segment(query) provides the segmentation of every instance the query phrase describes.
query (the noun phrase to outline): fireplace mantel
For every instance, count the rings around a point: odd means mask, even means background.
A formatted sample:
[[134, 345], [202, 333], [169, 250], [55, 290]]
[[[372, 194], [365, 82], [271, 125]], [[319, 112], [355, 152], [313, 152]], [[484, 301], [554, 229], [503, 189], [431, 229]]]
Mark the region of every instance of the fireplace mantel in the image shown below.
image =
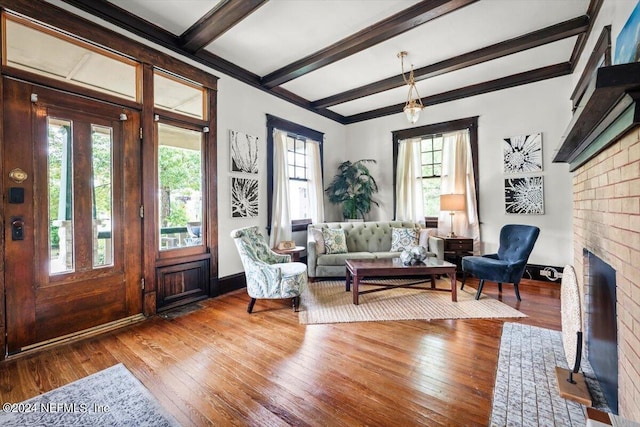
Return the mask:
[[632, 63], [601, 67], [597, 69], [584, 94], [562, 139], [561, 144], [552, 162], [562, 162], [569, 163], [571, 172], [576, 169], [615, 141], [632, 128], [640, 124], [640, 76], [640, 63]]

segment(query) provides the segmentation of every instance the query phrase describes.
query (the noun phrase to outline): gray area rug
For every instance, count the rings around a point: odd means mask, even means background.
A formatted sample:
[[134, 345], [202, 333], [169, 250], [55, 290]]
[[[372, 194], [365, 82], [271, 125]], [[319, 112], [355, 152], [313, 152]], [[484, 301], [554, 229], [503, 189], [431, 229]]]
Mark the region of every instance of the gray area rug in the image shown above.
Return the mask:
[[[309, 284], [301, 296], [301, 308], [299, 312], [299, 323], [306, 324], [340, 323], [372, 321], [415, 320], [486, 318], [508, 318], [527, 317], [525, 314], [495, 299], [483, 295], [479, 300], [475, 300], [476, 290], [468, 286], [462, 291], [458, 281], [457, 302], [452, 302], [450, 292], [401, 288], [362, 295], [357, 306], [353, 304], [352, 292], [345, 292], [345, 280], [331, 280], [329, 281], [320, 281]], [[387, 279], [374, 281], [377, 283], [397, 284], [411, 282], [405, 279]], [[449, 280], [440, 279], [436, 281], [436, 286], [443, 289], [451, 289]], [[373, 288], [365, 283], [360, 285], [363, 290]], [[428, 281], [421, 286], [430, 286]]]
[[[586, 423], [585, 416], [586, 409], [579, 403], [564, 399], [559, 395], [555, 371], [556, 366], [568, 368], [564, 352], [561, 332], [533, 326], [507, 322], [503, 326], [492, 408], [491, 426], [531, 426], [584, 427]], [[608, 411], [603, 395], [587, 360], [583, 357], [581, 367], [596, 408]]]
[[133, 375], [124, 365], [119, 364], [89, 376], [17, 404], [5, 404], [0, 412], [0, 423], [3, 427], [16, 426], [164, 426], [179, 426], [178, 422], [161, 406], [150, 392]]

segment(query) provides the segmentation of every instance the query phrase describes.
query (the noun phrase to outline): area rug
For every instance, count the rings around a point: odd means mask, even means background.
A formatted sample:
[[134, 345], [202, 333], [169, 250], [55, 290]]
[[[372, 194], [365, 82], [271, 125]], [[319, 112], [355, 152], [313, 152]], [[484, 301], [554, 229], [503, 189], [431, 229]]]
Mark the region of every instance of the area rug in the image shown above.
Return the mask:
[[0, 423], [3, 427], [14, 426], [148, 426], [179, 426], [179, 424], [168, 412], [164, 410], [153, 396], [131, 373], [124, 365], [119, 364], [25, 401], [15, 404], [4, 402], [3, 409], [0, 413]]
[[[576, 402], [564, 399], [559, 395], [555, 371], [556, 366], [568, 368], [562, 342], [562, 332], [523, 324], [507, 322], [503, 326], [492, 408], [491, 426], [549, 426], [584, 427], [586, 423], [584, 407]], [[608, 407], [588, 361], [583, 358], [581, 368], [592, 396], [594, 407], [609, 412]]]
[[[458, 282], [457, 302], [452, 302], [450, 292], [400, 288], [373, 293], [360, 296], [359, 306], [352, 303], [352, 292], [345, 292], [345, 282], [341, 280], [311, 282], [301, 296], [301, 306], [299, 314], [299, 323], [306, 324], [338, 323], [374, 321], [414, 320], [528, 317], [519, 311], [495, 299], [485, 296], [476, 301], [475, 296], [476, 290], [467, 286], [461, 292]], [[445, 288], [450, 287], [448, 280], [437, 280], [437, 287]], [[404, 280], [388, 279], [375, 282], [394, 284], [401, 283]], [[360, 284], [362, 291], [372, 287]], [[429, 286], [427, 281], [422, 286]]]

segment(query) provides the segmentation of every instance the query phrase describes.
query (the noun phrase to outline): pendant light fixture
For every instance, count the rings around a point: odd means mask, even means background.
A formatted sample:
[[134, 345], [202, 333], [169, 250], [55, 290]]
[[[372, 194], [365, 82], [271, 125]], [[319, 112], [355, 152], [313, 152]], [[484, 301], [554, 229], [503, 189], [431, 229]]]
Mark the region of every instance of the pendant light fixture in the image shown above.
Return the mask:
[[416, 87], [413, 70], [413, 65], [411, 65], [408, 79], [405, 75], [404, 66], [404, 57], [409, 54], [405, 51], [401, 51], [396, 56], [401, 59], [402, 76], [404, 81], [409, 87], [406, 104], [403, 110], [408, 120], [411, 124], [415, 124], [418, 120], [421, 112], [424, 108], [423, 104]]

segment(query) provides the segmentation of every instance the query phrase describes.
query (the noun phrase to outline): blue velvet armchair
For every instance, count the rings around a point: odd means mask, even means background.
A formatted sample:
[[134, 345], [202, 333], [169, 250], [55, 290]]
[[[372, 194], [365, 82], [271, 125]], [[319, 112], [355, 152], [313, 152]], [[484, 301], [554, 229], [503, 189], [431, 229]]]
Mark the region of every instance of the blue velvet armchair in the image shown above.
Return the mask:
[[502, 292], [502, 283], [513, 283], [517, 300], [521, 301], [518, 285], [524, 273], [528, 259], [540, 232], [538, 227], [526, 225], [512, 224], [503, 226], [501, 230], [499, 248], [497, 253], [480, 256], [467, 256], [462, 259], [463, 278], [461, 288], [464, 287], [467, 274], [471, 274], [480, 280], [475, 300], [480, 298], [485, 280], [497, 282], [499, 291]]
[[277, 299], [292, 298], [293, 308], [297, 311], [302, 290], [307, 283], [307, 266], [299, 262], [291, 262], [291, 256], [279, 254], [271, 251], [257, 226], [235, 229], [231, 233], [238, 250], [245, 272], [247, 287], [247, 292], [251, 298], [247, 311], [251, 313], [257, 299]]

